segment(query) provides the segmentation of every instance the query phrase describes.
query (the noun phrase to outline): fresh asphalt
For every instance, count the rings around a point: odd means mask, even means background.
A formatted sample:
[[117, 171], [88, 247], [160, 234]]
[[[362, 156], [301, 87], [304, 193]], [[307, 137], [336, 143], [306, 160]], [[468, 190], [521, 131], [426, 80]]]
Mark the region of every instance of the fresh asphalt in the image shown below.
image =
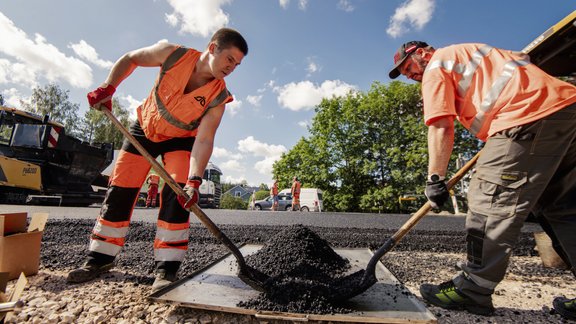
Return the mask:
[[[307, 226], [313, 226], [331, 228], [345, 228], [398, 229], [408, 220], [411, 215], [405, 214], [352, 213], [313, 212], [269, 211], [235, 210], [204, 209], [208, 217], [217, 225], [253, 225], [276, 226], [299, 224]], [[100, 206], [88, 207], [69, 207], [47, 206], [17, 205], [0, 205], [0, 214], [18, 212], [36, 213], [41, 212], [49, 213], [49, 219], [96, 219], [100, 210]], [[437, 214], [431, 213], [422, 218], [414, 228], [420, 230], [443, 231], [455, 231], [464, 230], [465, 222], [465, 214], [456, 214], [458, 215], [443, 213]], [[135, 208], [132, 217], [132, 221], [151, 222], [156, 222], [158, 209]], [[522, 230], [528, 232], [541, 231], [540, 225], [527, 222]], [[190, 219], [192, 223], [200, 224], [199, 220], [192, 214]]]

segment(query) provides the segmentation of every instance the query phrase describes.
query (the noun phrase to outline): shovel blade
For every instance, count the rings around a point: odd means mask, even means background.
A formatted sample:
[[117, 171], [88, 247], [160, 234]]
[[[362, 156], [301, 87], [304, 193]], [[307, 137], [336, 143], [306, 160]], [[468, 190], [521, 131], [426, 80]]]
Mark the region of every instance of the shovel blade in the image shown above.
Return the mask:
[[270, 278], [269, 276], [258, 270], [248, 266], [244, 264], [244, 266], [238, 268], [237, 276], [245, 283], [254, 289], [261, 292], [266, 292], [267, 286], [266, 282], [269, 282]]
[[344, 277], [340, 278], [335, 284], [332, 289], [332, 293], [329, 299], [334, 302], [342, 302], [361, 294], [367, 290], [377, 282], [377, 277], [376, 279], [375, 274], [370, 272], [363, 269]]

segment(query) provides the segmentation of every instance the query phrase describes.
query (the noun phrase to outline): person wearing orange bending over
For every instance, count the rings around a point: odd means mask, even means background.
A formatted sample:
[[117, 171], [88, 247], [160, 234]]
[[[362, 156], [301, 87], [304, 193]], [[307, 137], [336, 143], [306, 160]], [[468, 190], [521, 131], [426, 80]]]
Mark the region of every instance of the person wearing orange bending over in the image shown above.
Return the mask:
[[277, 212], [279, 203], [278, 196], [278, 180], [276, 179], [273, 184], [271, 189], [270, 190], [270, 195], [272, 196], [273, 200], [272, 210]]
[[[190, 210], [199, 201], [199, 189], [205, 168], [213, 151], [214, 139], [227, 103], [234, 100], [223, 79], [236, 69], [248, 52], [248, 46], [242, 35], [233, 29], [222, 28], [213, 35], [205, 49], [201, 51], [166, 42], [161, 42], [126, 53], [114, 64], [105, 82], [87, 95], [90, 107], [99, 110], [106, 109], [111, 110], [113, 95], [120, 84], [138, 67], [159, 67], [159, 73], [151, 93], [137, 110], [137, 119], [130, 127], [130, 132], [154, 158], [161, 156], [165, 169], [184, 189], [186, 196], [179, 196], [167, 185], [162, 188], [154, 246], [155, 280], [152, 286], [153, 291], [158, 290], [177, 279], [177, 272], [185, 256], [188, 247]], [[151, 167], [147, 160], [125, 139], [112, 174], [106, 196], [90, 238], [87, 259], [81, 267], [70, 272], [67, 279], [68, 283], [78, 283], [92, 280], [113, 267], [115, 259], [124, 246], [134, 206], [140, 189]]]
[[148, 186], [146, 203], [145, 207], [148, 208], [152, 207], [156, 207], [156, 201], [157, 197], [160, 178], [158, 175], [154, 174], [150, 174], [146, 180], [146, 182]]
[[294, 176], [292, 185], [291, 189], [292, 201], [292, 211], [300, 210], [300, 198], [301, 184], [296, 176]]
[[[469, 209], [466, 222], [467, 260], [458, 266], [461, 270], [451, 279], [439, 285], [423, 284], [420, 288], [421, 295], [428, 303], [448, 309], [458, 309], [481, 315], [493, 315], [492, 295], [496, 287], [504, 278], [512, 251], [525, 221], [530, 213], [537, 214], [552, 240], [559, 243], [558, 251], [575, 275], [576, 255], [576, 138], [576, 87], [551, 76], [532, 63], [525, 54], [477, 43], [458, 44], [436, 49], [421, 41], [411, 41], [401, 46], [394, 57], [394, 67], [388, 75], [393, 79], [401, 74], [422, 84], [424, 122], [428, 127], [428, 176], [425, 193], [433, 209], [442, 206], [449, 196], [445, 181], [446, 172], [454, 144], [454, 120], [458, 121], [479, 139], [485, 142], [470, 183], [467, 197]], [[552, 303], [556, 311], [566, 318], [576, 318], [576, 300], [558, 296]]]

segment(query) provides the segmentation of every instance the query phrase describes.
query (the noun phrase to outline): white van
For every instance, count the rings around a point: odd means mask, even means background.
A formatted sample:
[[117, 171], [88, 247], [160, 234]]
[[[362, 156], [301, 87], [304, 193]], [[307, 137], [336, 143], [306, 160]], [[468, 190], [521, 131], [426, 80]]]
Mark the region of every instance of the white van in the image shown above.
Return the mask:
[[[322, 190], [315, 188], [301, 188], [300, 195], [300, 211], [305, 212], [313, 211], [316, 212], [321, 212], [323, 209], [323, 205]], [[279, 193], [285, 193], [290, 194], [292, 189], [284, 189]]]

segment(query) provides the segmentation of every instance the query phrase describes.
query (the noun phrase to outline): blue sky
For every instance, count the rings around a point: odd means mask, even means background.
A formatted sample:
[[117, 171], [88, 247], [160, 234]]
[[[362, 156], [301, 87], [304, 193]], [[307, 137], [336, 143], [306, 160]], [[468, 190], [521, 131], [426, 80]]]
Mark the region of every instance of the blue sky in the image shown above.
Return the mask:
[[[32, 88], [54, 82], [69, 92], [71, 101], [80, 104], [81, 116], [88, 108], [85, 95], [104, 81], [113, 62], [126, 52], [164, 40], [203, 50], [214, 30], [225, 26], [239, 30], [249, 42], [249, 55], [226, 81], [236, 100], [228, 106], [216, 138], [215, 149], [211, 160], [222, 168], [225, 180], [235, 182], [245, 180], [252, 185], [272, 182], [272, 163], [308, 134], [307, 128], [314, 115], [314, 107], [322, 98], [345, 94], [349, 91], [368, 91], [374, 81], [387, 83], [393, 55], [400, 44], [410, 40], [423, 40], [436, 47], [465, 42], [479, 42], [519, 51], [549, 27], [576, 9], [576, 2], [567, 0], [482, 1], [452, 0], [115, 0], [90, 1], [69, 0], [2, 0], [0, 4], [0, 90], [8, 106], [20, 108], [20, 100], [28, 101]], [[139, 68], [119, 86], [115, 96], [132, 112], [148, 94], [158, 73], [158, 68]]]

